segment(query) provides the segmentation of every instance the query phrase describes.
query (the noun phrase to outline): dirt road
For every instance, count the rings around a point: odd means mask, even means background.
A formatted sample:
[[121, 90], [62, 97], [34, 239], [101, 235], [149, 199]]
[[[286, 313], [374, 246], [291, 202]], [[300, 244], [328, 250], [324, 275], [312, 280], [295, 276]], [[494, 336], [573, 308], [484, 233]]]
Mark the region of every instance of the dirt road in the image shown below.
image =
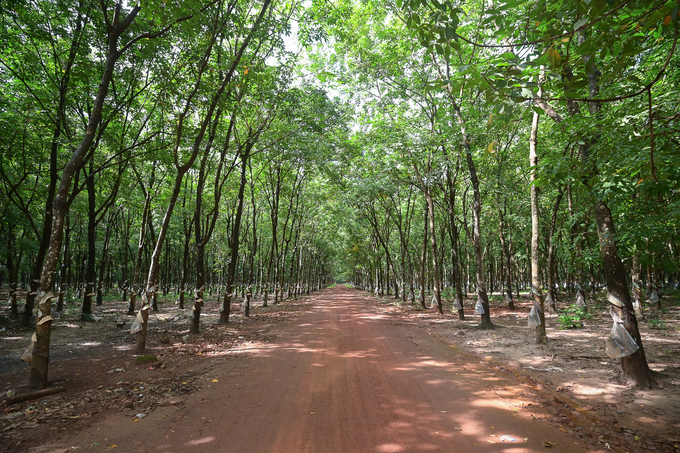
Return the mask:
[[138, 420], [128, 414], [113, 416], [78, 433], [68, 433], [39, 451], [100, 451], [113, 450], [129, 452], [312, 452], [505, 452], [509, 453], [547, 451], [571, 452], [592, 451], [583, 443], [548, 423], [534, 418], [515, 382], [506, 381], [484, 365], [468, 363], [469, 358], [429, 334], [427, 329], [396, 323], [372, 308], [358, 291], [339, 286], [316, 297], [314, 310], [289, 323], [276, 326], [277, 340], [218, 358], [204, 370], [205, 382], [202, 389], [179, 403], [160, 407]]

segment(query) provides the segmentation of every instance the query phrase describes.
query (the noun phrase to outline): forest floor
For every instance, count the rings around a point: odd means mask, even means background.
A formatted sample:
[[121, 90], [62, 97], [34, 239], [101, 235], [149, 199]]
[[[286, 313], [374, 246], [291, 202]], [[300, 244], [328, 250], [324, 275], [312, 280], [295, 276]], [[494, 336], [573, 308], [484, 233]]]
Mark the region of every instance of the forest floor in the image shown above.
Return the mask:
[[[188, 399], [217, 386], [216, 370], [227, 360], [231, 371], [227, 376], [239, 376], [248, 365], [241, 353], [278, 342], [285, 329], [296, 329], [294, 321], [313, 312], [320, 297], [334, 290], [325, 291], [267, 308], [253, 306], [250, 317], [244, 317], [236, 302], [232, 307], [232, 322], [227, 326], [217, 326], [218, 302], [208, 299], [199, 335], [189, 335], [186, 318], [169, 297], [160, 300], [160, 311], [150, 316], [148, 354], [155, 356], [149, 363], [137, 364], [133, 351], [135, 339], [128, 331], [134, 317], [124, 315], [126, 302], [108, 299], [102, 307], [94, 307], [94, 322], [81, 322], [74, 303], [56, 318], [52, 336], [50, 379], [54, 385], [63, 385], [67, 392], [7, 406], [5, 396], [25, 392], [29, 365], [19, 359], [34, 331], [22, 328], [4, 311], [0, 313], [0, 409], [0, 449], [8, 452], [69, 451], [73, 448], [42, 448], [99, 424], [107, 417], [125, 417], [136, 423], [156, 411], [182, 409]], [[452, 346], [456, 353], [479, 372], [510, 379], [522, 403], [512, 409], [545, 421], [588, 444], [591, 451], [680, 451], [680, 301], [674, 293], [663, 298], [663, 311], [646, 308], [647, 321], [639, 324], [650, 368], [659, 373], [657, 388], [651, 390], [635, 389], [621, 378], [618, 361], [607, 358], [603, 347], [612, 322], [603, 302], [590, 304], [592, 317], [581, 322], [581, 327], [562, 329], [557, 316], [547, 318], [548, 345], [533, 344], [533, 330], [526, 326], [531, 303], [526, 295], [515, 301], [516, 309], [510, 312], [500, 300], [491, 301], [492, 321], [499, 327], [490, 331], [476, 329], [479, 319], [472, 316], [460, 322], [447, 305], [443, 316], [387, 297], [380, 298], [361, 291], [350, 291], [402, 333], [415, 347], [433, 338]], [[105, 437], [86, 446], [103, 450], [117, 447]], [[502, 387], [487, 386], [499, 401], [506, 400], [507, 383]], [[127, 324], [121, 329], [115, 323], [126, 319]], [[241, 406], [256, 403], [241, 401]], [[468, 299], [466, 309], [474, 304]], [[566, 304], [558, 302], [558, 310]]]

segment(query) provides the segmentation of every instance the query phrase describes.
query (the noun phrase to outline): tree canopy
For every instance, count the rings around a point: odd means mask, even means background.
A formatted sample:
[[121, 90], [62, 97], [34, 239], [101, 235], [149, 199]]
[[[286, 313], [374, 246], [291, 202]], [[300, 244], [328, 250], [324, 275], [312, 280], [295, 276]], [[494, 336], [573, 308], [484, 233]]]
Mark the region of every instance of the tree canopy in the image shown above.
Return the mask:
[[[564, 304], [586, 304], [592, 293], [606, 290], [614, 324], [622, 325], [636, 348], [617, 352], [625, 373], [641, 385], [653, 386], [637, 324], [644, 315], [647, 288], [654, 294], [679, 281], [680, 204], [678, 0], [593, 0], [538, 3], [532, 0], [391, 0], [312, 2], [265, 0], [151, 2], [11, 0], [0, 4], [0, 191], [1, 281], [10, 287], [11, 312], [37, 331], [32, 352], [31, 382], [46, 382], [52, 309], [79, 292], [83, 320], [115, 288], [130, 299], [128, 314], [137, 316], [138, 352], [144, 351], [148, 315], [159, 293], [177, 292], [181, 309], [188, 292], [193, 332], [198, 332], [205, 291], [221, 293], [221, 323], [229, 323], [231, 301], [240, 293], [261, 297], [265, 305], [338, 281], [442, 311], [443, 301], [452, 301], [460, 320], [475, 310], [483, 328], [494, 328], [488, 295], [501, 294], [511, 307], [519, 291], [533, 292], [537, 341], [546, 341], [544, 312]], [[25, 301], [17, 298], [18, 287], [28, 289]]]

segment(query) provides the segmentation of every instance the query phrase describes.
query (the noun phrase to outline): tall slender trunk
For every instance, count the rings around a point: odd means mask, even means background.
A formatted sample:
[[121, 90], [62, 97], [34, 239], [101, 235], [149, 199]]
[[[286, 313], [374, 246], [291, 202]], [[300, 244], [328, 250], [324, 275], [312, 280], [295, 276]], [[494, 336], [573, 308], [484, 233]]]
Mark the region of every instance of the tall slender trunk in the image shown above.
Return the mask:
[[187, 224], [186, 219], [183, 220], [185, 237], [183, 248], [182, 271], [180, 279], [179, 292], [179, 309], [185, 309], [185, 295], [187, 278], [189, 273], [189, 266], [190, 244], [193, 225], [193, 221], [189, 222], [188, 227]]
[[73, 177], [80, 170], [83, 160], [93, 144], [95, 133], [101, 121], [103, 107], [113, 75], [115, 64], [122, 54], [118, 49], [118, 38], [129, 26], [136, 17], [141, 8], [136, 6], [121, 22], [120, 14], [122, 7], [119, 3], [116, 7], [113, 23], [108, 28], [108, 47], [105, 67], [83, 140], [75, 150], [62, 172], [61, 180], [52, 205], [52, 225], [48, 249], [43, 265], [40, 278], [40, 291], [37, 296], [39, 313], [38, 321], [36, 327], [36, 339], [34, 343], [29, 380], [30, 386], [43, 386], [47, 384], [52, 319], [51, 314], [51, 300], [54, 296], [51, 292], [55, 270], [63, 238], [64, 219], [68, 208], [68, 195]]
[[423, 214], [423, 239], [421, 255], [420, 270], [420, 294], [419, 301], [422, 307], [426, 309], [425, 296], [427, 285], [426, 271], [427, 269], [427, 257], [428, 253], [427, 249], [428, 237], [428, 224], [429, 208], [427, 202], [425, 202]]
[[473, 207], [472, 211], [473, 217], [473, 227], [472, 231], [476, 268], [476, 287], [478, 298], [482, 305], [484, 312], [480, 314], [481, 322], [479, 327], [483, 329], [493, 328], [494, 324], [491, 322], [489, 305], [484, 278], [483, 253], [481, 235], [481, 195], [479, 187], [479, 182], [468, 141], [466, 139], [466, 159], [473, 189]]
[[[207, 129], [213, 118], [219, 103], [223, 98], [223, 94], [231, 81], [246, 49], [252, 40], [271, 4], [271, 0], [264, 0], [257, 18], [250, 30], [238, 49], [217, 90], [212, 94], [210, 103], [205, 113], [193, 142], [190, 156], [183, 165], [179, 164], [179, 150], [183, 141], [182, 132], [185, 119], [189, 113], [192, 102], [199, 90], [201, 78], [198, 77], [192, 92], [188, 97], [177, 127], [178, 131], [174, 145], [175, 164], [177, 171], [175, 183], [156, 242], [150, 263], [146, 287], [146, 292], [155, 297], [157, 291], [158, 277], [160, 266], [160, 256], [163, 244], [168, 231], [171, 217], [181, 188], [181, 184], [184, 176], [193, 165], [197, 157]], [[219, 36], [217, 24], [218, 15], [214, 20], [214, 32], [211, 36], [211, 44], [206, 51], [199, 71], [201, 76], [206, 69], [212, 52], [212, 46]], [[142, 354], [145, 349], [147, 330], [147, 322], [143, 321], [142, 330], [138, 332], [136, 352]], [[230, 268], [235, 267], [235, 262], [230, 262]], [[144, 305], [140, 310], [145, 311]]]
[[436, 303], [436, 309], [439, 314], [443, 314], [441, 295], [441, 274], [439, 256], [437, 245], [437, 241], [435, 229], [435, 215], [434, 204], [429, 187], [425, 193], [426, 203], [427, 203], [430, 235], [430, 239], [432, 251], [432, 256], [434, 280], [434, 295]]
[[[473, 216], [472, 235], [476, 266], [476, 287], [478, 298], [478, 303], [481, 303], [483, 313], [480, 314], [481, 320], [479, 327], [483, 329], [494, 328], [495, 326], [491, 321], [489, 305], [485, 282], [483, 262], [483, 252], [481, 234], [481, 195], [479, 187], [479, 181], [470, 146], [471, 141], [467, 131], [466, 122], [462, 115], [460, 107], [454, 96], [452, 87], [449, 83], [446, 87], [448, 96], [453, 108], [455, 118], [461, 133], [462, 142], [471, 183], [473, 188], [473, 201], [472, 212]], [[445, 79], [444, 74], [440, 73], [440, 78]]]
[[81, 313], [81, 320], [87, 320], [91, 316], [92, 310], [92, 302], [94, 294], [96, 267], [95, 269], [96, 249], [96, 197], [94, 183], [94, 162], [91, 158], [89, 165], [89, 174], [86, 179], [86, 183], [88, 198], [88, 222], [87, 227], [88, 249], [88, 256], [85, 275], [85, 293], [83, 299]]
[[108, 252], [110, 241], [111, 231], [112, 229], [110, 225], [106, 225], [106, 231], [105, 238], [103, 246], [102, 256], [99, 269], [99, 275], [97, 288], [96, 305], [101, 306], [103, 302], [103, 288], [105, 276], [105, 272], [109, 261], [108, 256]]
[[[539, 114], [534, 111], [532, 120], [530, 140], [529, 163], [531, 169], [530, 178], [531, 215], [532, 223], [531, 248], [531, 290], [533, 297], [533, 308], [537, 313], [539, 320], [539, 324], [535, 328], [535, 340], [537, 344], [542, 344], [547, 343], [548, 339], [546, 334], [543, 297], [541, 286], [540, 272], [539, 247], [540, 234], [539, 213], [539, 193], [537, 185], [535, 184], [538, 161], [537, 147], [538, 139]], [[539, 88], [539, 97], [543, 94]]]
[[505, 239], [504, 231], [505, 227], [504, 220], [504, 212], [500, 207], [498, 208], [499, 220], [499, 238], [501, 246], [501, 250], [505, 261], [503, 263], [501, 276], [505, 281], [503, 286], [509, 310], [515, 310], [514, 302], [512, 294], [512, 272], [510, 251]]
[[6, 245], [6, 264], [8, 272], [9, 293], [10, 309], [10, 313], [13, 315], [18, 315], [17, 294], [18, 271], [21, 259], [15, 260], [16, 249], [15, 244], [16, 240], [14, 230], [14, 225], [9, 222], [8, 227]]
[[[459, 320], [464, 320], [465, 316], [463, 302], [463, 292], [461, 283], [462, 279], [461, 272], [461, 267], [459, 251], [459, 231], [456, 224], [455, 209], [456, 188], [454, 179], [451, 176], [450, 166], [448, 166], [446, 174], [447, 176], [447, 192], [446, 196], [448, 205], [449, 219], [449, 228], [448, 228], [451, 246], [451, 253], [452, 275], [453, 283], [455, 290], [454, 306], [460, 306], [457, 310]], [[458, 162], [456, 165], [456, 176], [458, 173]]]
[[140, 180], [140, 186], [144, 192], [145, 198], [142, 214], [142, 220], [140, 226], [140, 232], [136, 256], [131, 285], [131, 290], [129, 296], [127, 315], [134, 315], [135, 311], [136, 299], [138, 291], [138, 284], [140, 277], [144, 247], [146, 244], [146, 233], [150, 215], [151, 205], [151, 191], [154, 178], [154, 174], [152, 170], [151, 184], [145, 189]]
[[556, 313], [557, 292], [556, 289], [556, 265], [555, 242], [554, 236], [557, 223], [557, 216], [559, 208], [564, 192], [564, 188], [560, 187], [559, 191], [554, 204], [552, 214], [548, 238], [548, 252], [547, 256], [548, 266], [548, 293], [551, 301], [550, 308], [553, 313]]
[[239, 236], [243, 210], [243, 206], [246, 182], [247, 167], [249, 156], [254, 143], [250, 140], [245, 146], [243, 151], [240, 156], [241, 162], [240, 183], [238, 197], [237, 208], [231, 233], [230, 248], [230, 259], [227, 272], [226, 290], [221, 313], [220, 314], [219, 324], [226, 324], [229, 322], [231, 302], [234, 290], [234, 285], [236, 274], [236, 266], [238, 258], [239, 246]]

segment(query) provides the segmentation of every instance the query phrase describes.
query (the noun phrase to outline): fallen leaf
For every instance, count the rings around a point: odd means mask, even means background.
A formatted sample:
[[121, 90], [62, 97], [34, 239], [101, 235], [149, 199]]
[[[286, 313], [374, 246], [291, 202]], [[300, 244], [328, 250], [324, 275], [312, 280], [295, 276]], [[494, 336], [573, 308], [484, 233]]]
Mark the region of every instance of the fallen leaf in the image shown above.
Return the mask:
[[487, 442], [495, 444], [496, 442], [491, 440], [487, 440]]
[[457, 430], [459, 431], [462, 431], [462, 428], [456, 427], [453, 428]]
[[212, 382], [215, 383], [219, 382], [218, 379], [212, 379]]
[[546, 447], [553, 447], [555, 444], [550, 441], [547, 440], [542, 442], [542, 445]]
[[448, 411], [441, 411], [441, 413], [445, 413]]

